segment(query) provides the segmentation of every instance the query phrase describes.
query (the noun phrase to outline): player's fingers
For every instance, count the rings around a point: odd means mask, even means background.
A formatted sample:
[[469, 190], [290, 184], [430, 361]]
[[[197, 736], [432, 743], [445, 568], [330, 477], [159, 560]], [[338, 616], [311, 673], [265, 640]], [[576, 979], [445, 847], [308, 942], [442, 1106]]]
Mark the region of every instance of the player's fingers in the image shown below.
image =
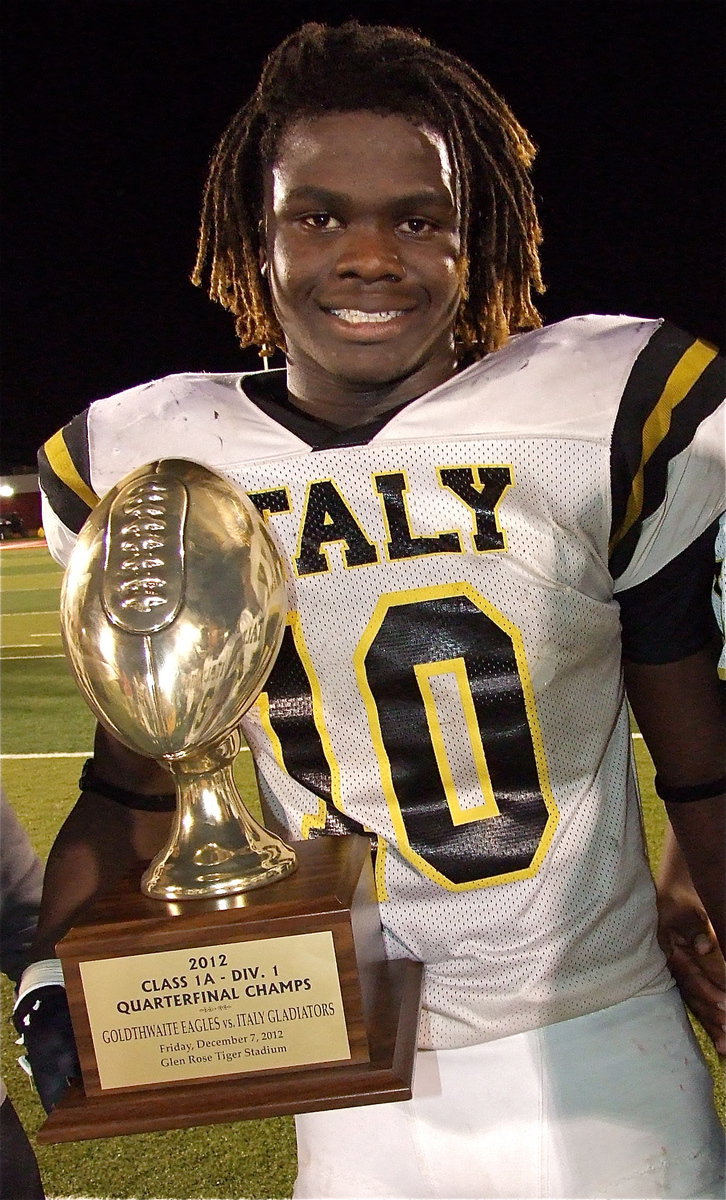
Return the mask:
[[717, 994], [713, 999], [726, 1002], [726, 963], [719, 949], [713, 950], [706, 954], [698, 954], [694, 952], [692, 947], [680, 947], [674, 946], [669, 955], [669, 966], [672, 962], [676, 969], [692, 972], [698, 977], [702, 977]]
[[692, 943], [693, 950], [699, 955], [705, 955], [711, 953], [715, 948], [715, 938], [711, 937], [708, 933], [701, 931], [693, 938]]
[[689, 947], [699, 954], [709, 953], [719, 946], [712, 928], [705, 916], [691, 911], [686, 918], [680, 913], [677, 920], [664, 921], [664, 932], [670, 942], [674, 945]]
[[700, 956], [696, 961], [699, 970], [720, 993], [720, 999], [726, 1004], [726, 965], [719, 949], [706, 955]]
[[712, 983], [703, 972], [698, 969], [698, 964], [693, 958], [686, 954], [675, 952], [669, 961], [669, 965], [685, 1003], [693, 1014], [698, 1019], [713, 1042], [719, 1054], [726, 1055], [726, 1001], [723, 991]]
[[697, 958], [683, 950], [675, 948], [668, 959], [668, 965], [681, 990], [685, 992], [695, 991], [703, 1000], [717, 1008], [723, 1005], [726, 1009], [726, 990], [724, 989], [723, 962], [719, 955], [714, 961], [704, 958]]
[[658, 926], [658, 939], [665, 952], [669, 953], [672, 948], [679, 947], [689, 948], [699, 954], [707, 953], [716, 948], [718, 944], [711, 926], [705, 913], [691, 905], [686, 905], [661, 898], [659, 903]]
[[692, 1013], [700, 1022], [713, 1041], [719, 1054], [726, 1054], [726, 1008], [722, 999], [722, 993], [694, 970], [688, 969], [681, 971], [671, 968], [684, 1001]]

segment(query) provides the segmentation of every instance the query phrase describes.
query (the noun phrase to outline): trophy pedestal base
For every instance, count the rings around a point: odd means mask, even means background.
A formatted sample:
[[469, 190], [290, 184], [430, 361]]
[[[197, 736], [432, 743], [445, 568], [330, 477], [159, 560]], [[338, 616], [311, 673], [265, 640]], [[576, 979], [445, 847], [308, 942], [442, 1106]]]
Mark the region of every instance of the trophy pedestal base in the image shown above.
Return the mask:
[[139, 870], [79, 914], [76, 926], [58, 943], [83, 1079], [73, 1084], [38, 1133], [38, 1142], [51, 1143], [272, 1116], [411, 1098], [423, 966], [409, 960], [386, 960], [368, 837], [322, 837], [296, 844], [297, 872], [264, 888], [224, 898], [170, 903], [148, 899], [139, 889]]
[[285, 1115], [366, 1104], [391, 1102], [411, 1099], [421, 985], [422, 965], [406, 959], [387, 962], [380, 967], [380, 983], [369, 1029], [370, 1058], [369, 1062], [233, 1078], [206, 1084], [189, 1085], [87, 1097], [79, 1080], [73, 1083], [35, 1137], [41, 1145]]

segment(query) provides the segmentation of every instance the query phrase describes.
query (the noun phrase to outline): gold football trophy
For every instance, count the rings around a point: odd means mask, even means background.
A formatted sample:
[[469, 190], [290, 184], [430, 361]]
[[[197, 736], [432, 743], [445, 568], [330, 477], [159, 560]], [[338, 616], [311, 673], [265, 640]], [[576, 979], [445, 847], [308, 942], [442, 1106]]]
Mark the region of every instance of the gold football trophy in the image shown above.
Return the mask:
[[176, 821], [168, 842], [142, 876], [141, 889], [152, 898], [174, 900], [224, 896], [271, 883], [295, 870], [295, 851], [257, 823], [243, 803], [233, 778], [233, 762], [240, 748], [239, 722], [262, 688], [278, 651], [286, 620], [286, 595], [282, 562], [267, 529], [251, 503], [220, 476], [190, 460], [163, 460], [135, 471], [110, 492], [89, 517], [74, 548], [63, 583], [60, 606], [61, 626], [67, 658], [83, 695], [101, 723], [131, 750], [163, 762], [173, 774], [177, 791]]
[[251, 817], [233, 779], [233, 763], [240, 746], [239, 721], [266, 684], [284, 633], [287, 610], [284, 566], [264, 522], [250, 501], [220, 475], [188, 459], [151, 462], [123, 478], [92, 511], [71, 554], [61, 593], [61, 625], [68, 662], [81, 692], [102, 725], [130, 749], [166, 764], [176, 782], [177, 810], [170, 840], [151, 863], [96, 898], [58, 945], [84, 1082], [74, 1081], [37, 1135], [40, 1142], [60, 1142], [410, 1098], [421, 987], [421, 963], [385, 958], [368, 837], [320, 837], [288, 846]]

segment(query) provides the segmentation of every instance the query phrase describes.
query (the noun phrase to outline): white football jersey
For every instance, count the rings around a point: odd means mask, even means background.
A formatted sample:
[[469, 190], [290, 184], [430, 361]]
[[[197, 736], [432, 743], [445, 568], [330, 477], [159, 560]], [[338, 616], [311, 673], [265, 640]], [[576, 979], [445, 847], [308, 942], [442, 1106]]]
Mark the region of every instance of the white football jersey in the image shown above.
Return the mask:
[[426, 963], [420, 1046], [434, 1048], [460, 1046], [560, 1021], [673, 985], [656, 941], [653, 887], [645, 856], [622, 680], [619, 590], [637, 587], [684, 551], [724, 508], [723, 413], [716, 396], [714, 348], [654, 320], [585, 316], [526, 334], [375, 425], [310, 444], [304, 425], [258, 402], [260, 375], [175, 375], [97, 402], [48, 442], [40, 457], [45, 500], [44, 526], [52, 552], [63, 563], [89, 507], [130, 470], [160, 457], [189, 457], [221, 472], [253, 498], [288, 565], [289, 623], [281, 651], [265, 690], [243, 724], [266, 801], [295, 839], [356, 829], [370, 832], [376, 844], [376, 879], [388, 954]]

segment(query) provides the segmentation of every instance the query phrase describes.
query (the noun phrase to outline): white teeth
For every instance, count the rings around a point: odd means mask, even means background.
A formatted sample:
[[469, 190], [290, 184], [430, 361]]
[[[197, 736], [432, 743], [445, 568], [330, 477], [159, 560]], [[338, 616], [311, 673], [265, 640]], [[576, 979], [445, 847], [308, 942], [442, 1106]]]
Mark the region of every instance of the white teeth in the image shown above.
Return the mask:
[[329, 311], [335, 316], [343, 320], [353, 324], [362, 323], [379, 323], [391, 321], [402, 315], [405, 310], [395, 310], [376, 312], [367, 312], [360, 310], [346, 309], [334, 310]]

